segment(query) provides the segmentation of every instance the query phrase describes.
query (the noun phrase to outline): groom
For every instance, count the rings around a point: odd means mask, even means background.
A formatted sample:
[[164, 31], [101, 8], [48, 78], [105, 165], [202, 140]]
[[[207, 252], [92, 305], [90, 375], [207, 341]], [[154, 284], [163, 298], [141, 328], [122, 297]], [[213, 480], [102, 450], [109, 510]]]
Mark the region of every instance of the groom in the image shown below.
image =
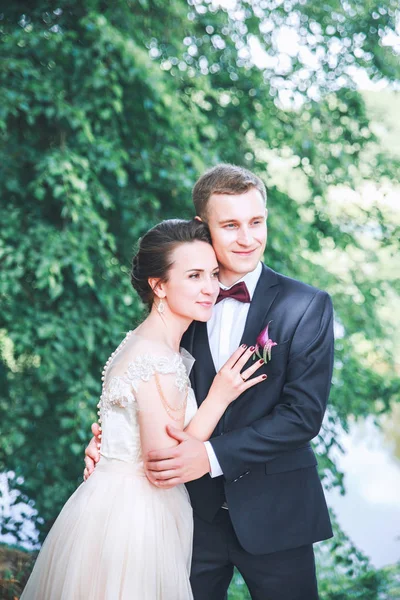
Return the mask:
[[[263, 182], [248, 170], [232, 165], [221, 164], [207, 171], [194, 185], [193, 198], [197, 216], [208, 224], [220, 268], [221, 292], [209, 323], [192, 323], [183, 339], [183, 345], [196, 358], [191, 377], [198, 404], [205, 398], [217, 372], [240, 344], [255, 345], [258, 335], [269, 324], [269, 337], [274, 343], [270, 361], [259, 370], [268, 376], [266, 381], [248, 390], [229, 407], [209, 442], [203, 443], [171, 427], [169, 434], [181, 443], [173, 448], [150, 452], [147, 464], [153, 483], [163, 489], [186, 482], [194, 512], [194, 542], [191, 581], [195, 600], [224, 600], [235, 565], [241, 573], [254, 600], [318, 600], [318, 595], [312, 543], [332, 536], [330, 521], [310, 442], [319, 433], [330, 389], [333, 357], [333, 317], [331, 300], [326, 293], [273, 271], [261, 262], [267, 239], [266, 216], [266, 191]], [[93, 440], [87, 450], [86, 464], [91, 472], [96, 452]]]

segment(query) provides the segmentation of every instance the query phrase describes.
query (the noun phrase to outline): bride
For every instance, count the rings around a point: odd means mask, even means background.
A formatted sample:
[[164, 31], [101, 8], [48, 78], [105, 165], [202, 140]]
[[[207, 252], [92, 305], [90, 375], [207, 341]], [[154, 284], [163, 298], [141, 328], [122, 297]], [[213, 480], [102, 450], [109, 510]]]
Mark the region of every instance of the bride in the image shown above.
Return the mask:
[[98, 413], [102, 430], [101, 457], [92, 476], [78, 488], [65, 505], [45, 540], [21, 600], [187, 600], [193, 599], [189, 581], [192, 546], [192, 512], [185, 486], [180, 485], [170, 489], [161, 489], [151, 484], [144, 471], [142, 456], [148, 451], [177, 444], [167, 435], [166, 426], [171, 424], [204, 441], [208, 439], [228, 405], [247, 389], [261, 381], [265, 376], [249, 378], [261, 366], [259, 361], [244, 370], [254, 348], [240, 347], [217, 374], [209, 393], [198, 409], [188, 377], [194, 359], [185, 351], [179, 349], [180, 339], [192, 320], [208, 321], [219, 291], [218, 266], [206, 225], [197, 221], [169, 220], [157, 225], [145, 234], [133, 262], [131, 276], [132, 285], [150, 310], [148, 316], [134, 331], [130, 331], [108, 360], [103, 371], [103, 384]]

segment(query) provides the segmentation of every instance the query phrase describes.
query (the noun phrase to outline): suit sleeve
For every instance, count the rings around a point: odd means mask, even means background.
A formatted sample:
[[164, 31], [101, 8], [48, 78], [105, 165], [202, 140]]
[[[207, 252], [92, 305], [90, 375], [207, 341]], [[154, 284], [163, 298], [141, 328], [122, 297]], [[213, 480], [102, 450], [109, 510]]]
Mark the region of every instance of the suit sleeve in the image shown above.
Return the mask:
[[327, 293], [319, 291], [313, 297], [297, 326], [292, 339], [285, 381], [280, 400], [271, 413], [248, 426], [226, 433], [210, 440], [225, 477], [228, 481], [232, 481], [251, 468], [254, 464], [265, 463], [276, 458], [285, 452], [304, 446], [316, 436], [320, 430], [328, 399], [332, 376], [334, 343], [333, 330], [333, 312], [331, 300]]

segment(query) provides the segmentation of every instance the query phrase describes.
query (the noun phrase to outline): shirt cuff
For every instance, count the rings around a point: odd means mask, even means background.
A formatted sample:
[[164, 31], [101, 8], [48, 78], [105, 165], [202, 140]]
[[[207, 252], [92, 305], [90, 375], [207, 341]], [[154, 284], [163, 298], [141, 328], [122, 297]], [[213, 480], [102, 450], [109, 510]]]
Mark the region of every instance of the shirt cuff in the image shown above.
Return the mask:
[[204, 443], [207, 452], [210, 465], [210, 476], [213, 478], [223, 475], [223, 471], [222, 470], [211, 443], [208, 441]]

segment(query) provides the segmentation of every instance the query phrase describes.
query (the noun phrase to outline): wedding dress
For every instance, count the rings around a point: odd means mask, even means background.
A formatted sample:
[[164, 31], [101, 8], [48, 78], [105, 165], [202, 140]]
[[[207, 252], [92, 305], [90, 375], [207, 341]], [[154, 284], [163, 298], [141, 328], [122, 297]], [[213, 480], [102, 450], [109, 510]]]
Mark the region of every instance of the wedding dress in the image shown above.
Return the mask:
[[193, 598], [189, 582], [193, 528], [192, 511], [185, 485], [180, 485], [168, 490], [155, 487], [146, 478], [143, 469], [139, 421], [140, 411], [147, 411], [154, 423], [168, 406], [163, 406], [157, 385], [178, 395], [185, 406], [185, 427], [198, 409], [188, 377], [194, 359], [182, 348], [179, 355], [170, 349], [146, 339], [130, 331], [108, 361], [103, 372], [103, 389], [99, 404], [99, 418], [102, 427], [101, 456], [92, 475], [75, 492], [66, 503], [45, 540], [21, 600], [189, 600]]

